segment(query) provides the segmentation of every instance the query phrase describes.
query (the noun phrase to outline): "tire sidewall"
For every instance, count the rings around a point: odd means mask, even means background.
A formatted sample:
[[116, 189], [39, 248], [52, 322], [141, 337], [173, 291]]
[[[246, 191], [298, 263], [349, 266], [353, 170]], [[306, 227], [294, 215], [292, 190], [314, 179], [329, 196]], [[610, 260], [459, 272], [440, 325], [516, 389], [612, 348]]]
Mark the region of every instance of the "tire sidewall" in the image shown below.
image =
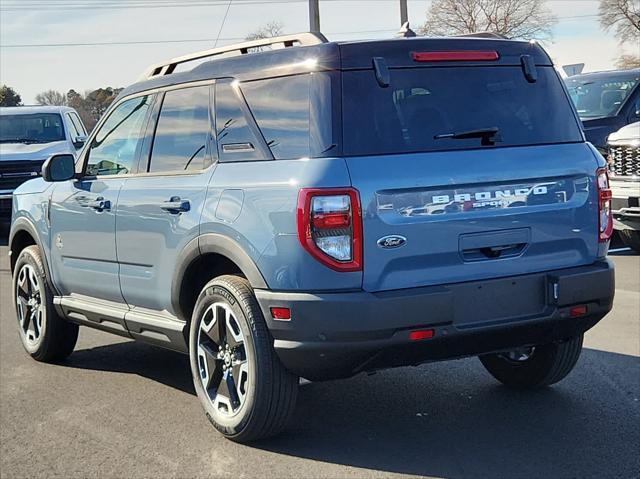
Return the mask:
[[[231, 437], [240, 433], [249, 422], [255, 406], [258, 372], [257, 368], [259, 363], [257, 359], [253, 331], [249, 325], [248, 312], [242, 307], [234, 288], [222, 281], [214, 280], [207, 285], [201, 293], [196, 303], [192, 317], [189, 338], [189, 352], [191, 369], [195, 390], [209, 420], [215, 428], [225, 435]], [[240, 410], [232, 416], [227, 416], [215, 410], [202, 384], [199, 375], [198, 352], [198, 337], [204, 314], [211, 305], [223, 301], [233, 312], [244, 337], [245, 350], [249, 366], [248, 377], [248, 389]]]

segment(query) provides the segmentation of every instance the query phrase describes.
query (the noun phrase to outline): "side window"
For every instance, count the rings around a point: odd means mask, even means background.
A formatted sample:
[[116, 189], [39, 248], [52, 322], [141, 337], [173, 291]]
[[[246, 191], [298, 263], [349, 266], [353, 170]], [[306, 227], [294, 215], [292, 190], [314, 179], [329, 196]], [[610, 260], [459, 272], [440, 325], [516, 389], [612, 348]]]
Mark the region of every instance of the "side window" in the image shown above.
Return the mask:
[[175, 90], [166, 92], [159, 115], [151, 155], [149, 172], [161, 172], [199, 170], [206, 168], [211, 163], [207, 150], [207, 140], [211, 132], [209, 91], [210, 85]]
[[67, 114], [66, 116], [67, 124], [70, 126], [69, 131], [71, 134], [72, 139], [76, 137], [81, 135], [80, 131], [78, 127], [71, 117], [71, 114]]
[[224, 81], [216, 84], [215, 104], [217, 137], [220, 161], [225, 162], [250, 161], [267, 159], [261, 150], [258, 138], [248, 123], [247, 118], [243, 109], [241, 94], [238, 89], [229, 82]]
[[83, 135], [86, 136], [87, 134], [86, 130], [82, 122], [77, 114], [73, 112], [72, 111], [69, 115], [69, 116], [76, 130], [78, 131], [79, 135]]
[[152, 100], [152, 96], [142, 96], [125, 101], [116, 107], [102, 125], [93, 140], [88, 151], [88, 157], [86, 169], [86, 174], [94, 176], [126, 174], [131, 172], [137, 160], [137, 152], [143, 137], [143, 125]]
[[294, 159], [311, 156], [310, 149], [310, 83], [311, 75], [306, 74], [295, 76], [261, 80], [243, 83], [241, 87], [248, 104], [267, 143], [276, 159]]

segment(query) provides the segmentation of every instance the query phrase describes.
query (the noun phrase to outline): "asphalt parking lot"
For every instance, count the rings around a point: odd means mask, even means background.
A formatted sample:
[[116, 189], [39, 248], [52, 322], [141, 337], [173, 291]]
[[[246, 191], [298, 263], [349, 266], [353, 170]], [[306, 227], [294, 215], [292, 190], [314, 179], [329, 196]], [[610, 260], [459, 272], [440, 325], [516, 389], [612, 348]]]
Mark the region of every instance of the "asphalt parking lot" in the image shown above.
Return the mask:
[[612, 313], [587, 334], [583, 354], [571, 375], [557, 386], [533, 393], [516, 393], [498, 385], [474, 358], [393, 370], [349, 380], [302, 385], [294, 421], [283, 436], [246, 447], [221, 438], [205, 420], [192, 385], [187, 357], [82, 327], [76, 352], [62, 365], [41, 364], [31, 360], [21, 347], [14, 319], [6, 245], [0, 247], [0, 476], [8, 478], [35, 477], [382, 477], [414, 475], [454, 478], [559, 478], [570, 477], [627, 478], [640, 476], [640, 257], [627, 251], [612, 254], [617, 270], [616, 302]]

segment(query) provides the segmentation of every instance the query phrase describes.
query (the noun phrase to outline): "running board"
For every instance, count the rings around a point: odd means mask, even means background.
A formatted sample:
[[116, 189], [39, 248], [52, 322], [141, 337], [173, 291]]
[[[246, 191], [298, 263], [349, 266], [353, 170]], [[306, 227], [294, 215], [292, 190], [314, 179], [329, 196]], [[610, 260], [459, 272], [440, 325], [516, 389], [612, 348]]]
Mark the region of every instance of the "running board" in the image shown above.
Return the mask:
[[186, 323], [164, 313], [135, 308], [131, 309], [127, 305], [114, 302], [75, 296], [65, 296], [61, 297], [54, 297], [54, 304], [58, 313], [70, 321], [78, 324], [165, 348], [184, 353], [188, 353], [188, 343], [185, 335]]

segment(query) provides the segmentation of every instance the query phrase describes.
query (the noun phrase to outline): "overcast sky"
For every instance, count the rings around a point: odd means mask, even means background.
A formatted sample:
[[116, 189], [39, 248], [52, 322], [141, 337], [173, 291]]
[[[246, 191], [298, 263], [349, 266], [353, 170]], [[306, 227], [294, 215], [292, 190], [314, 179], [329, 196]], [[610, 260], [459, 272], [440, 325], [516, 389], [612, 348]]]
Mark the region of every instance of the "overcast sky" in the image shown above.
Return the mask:
[[[72, 88], [81, 91], [109, 86], [125, 86], [135, 81], [148, 65], [182, 54], [212, 47], [220, 29], [227, 6], [227, 0], [158, 0], [154, 5], [164, 2], [166, 6], [159, 8], [72, 8], [72, 4], [102, 3], [98, 0], [0, 0], [0, 83], [12, 86], [21, 94], [25, 103], [33, 103], [36, 94], [49, 88], [65, 92]], [[588, 71], [614, 68], [614, 60], [625, 50], [630, 53], [637, 45], [619, 45], [613, 36], [602, 32], [597, 19], [598, 0], [549, 0], [548, 5], [559, 18], [552, 42], [545, 45], [557, 65], [584, 62]], [[391, 37], [399, 25], [398, 0], [320, 0], [321, 28], [330, 40], [336, 40]], [[286, 33], [308, 30], [307, 4], [305, 0], [276, 0], [272, 3], [262, 0], [250, 4], [231, 3], [218, 45], [232, 43], [270, 20], [282, 21]], [[425, 21], [429, 0], [409, 0], [409, 18], [412, 26], [417, 27]], [[53, 44], [71, 44], [105, 42], [147, 42], [176, 40], [199, 40], [179, 43], [152, 43], [94, 46], [49, 46]], [[127, 0], [109, 0], [109, 4], [120, 2], [131, 5]]]

